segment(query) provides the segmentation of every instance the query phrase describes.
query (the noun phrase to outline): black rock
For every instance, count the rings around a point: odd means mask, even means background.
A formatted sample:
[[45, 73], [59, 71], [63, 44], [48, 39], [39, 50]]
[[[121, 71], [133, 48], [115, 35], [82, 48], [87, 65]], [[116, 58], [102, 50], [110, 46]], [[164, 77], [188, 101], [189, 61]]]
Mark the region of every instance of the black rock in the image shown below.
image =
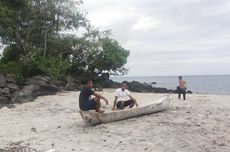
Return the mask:
[[1, 89], [0, 87], [0, 96], [9, 97], [10, 97], [10, 92], [9, 88], [5, 88]]
[[58, 90], [58, 89], [55, 85], [51, 84], [47, 85], [41, 85], [36, 95], [37, 96], [52, 95], [56, 94]]
[[[161, 87], [153, 87], [153, 86], [146, 83], [142, 83], [137, 81], [127, 82], [129, 81], [125, 81], [123, 82], [127, 83], [128, 87], [129, 90], [135, 92], [144, 92], [161, 93], [177, 93], [177, 90], [169, 89]], [[112, 81], [113, 80], [106, 80], [101, 83], [103, 88], [118, 88], [120, 87], [120, 83]], [[188, 93], [192, 93], [189, 89]]]
[[188, 90], [187, 92], [188, 94], [192, 94], [194, 93], [190, 90]]
[[4, 88], [6, 85], [6, 78], [2, 75], [0, 73], [0, 88]]
[[7, 86], [8, 87], [11, 94], [14, 93], [14, 92], [19, 90], [19, 86], [14, 83], [8, 83]]
[[28, 80], [29, 84], [38, 85], [39, 86], [43, 85], [50, 84], [50, 80], [51, 80], [49, 77], [43, 76], [38, 75], [38, 76], [33, 77]]
[[11, 102], [14, 103], [21, 103], [33, 101], [37, 96], [49, 95], [56, 94], [56, 93], [58, 90], [59, 89], [55, 86], [51, 84], [47, 85], [49, 84], [44, 84], [39, 86], [37, 85], [29, 84], [31, 85], [26, 86], [21, 90], [14, 93], [12, 96]]
[[79, 84], [75, 83], [71, 83], [67, 84], [64, 88], [64, 90], [71, 91], [78, 91], [82, 88], [81, 87]]
[[0, 97], [0, 104], [10, 104], [10, 102], [9, 98], [1, 96]]
[[[101, 84], [102, 87], [105, 88], [118, 88], [120, 85], [120, 83], [112, 81], [113, 80], [105, 80], [107, 81], [102, 81]], [[97, 85], [97, 84], [96, 83], [96, 85]]]
[[37, 95], [40, 88], [39, 86], [33, 85], [30, 85], [26, 86], [21, 90], [14, 93], [12, 98], [11, 101], [13, 103], [21, 103], [33, 101], [34, 99]]

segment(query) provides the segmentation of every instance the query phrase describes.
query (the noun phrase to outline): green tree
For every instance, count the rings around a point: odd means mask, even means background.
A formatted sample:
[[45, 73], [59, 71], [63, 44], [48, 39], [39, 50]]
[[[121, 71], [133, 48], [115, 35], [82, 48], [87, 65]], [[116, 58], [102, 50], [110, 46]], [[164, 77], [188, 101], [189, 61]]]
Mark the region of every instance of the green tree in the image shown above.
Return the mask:
[[52, 52], [52, 46], [47, 45], [47, 40], [58, 37], [61, 31], [68, 30], [76, 30], [86, 24], [86, 20], [83, 16], [78, 9], [78, 5], [80, 5], [80, 2], [71, 0], [7, 0], [0, 0], [0, 36], [2, 40], [3, 44], [15, 44], [23, 54], [26, 50], [28, 52], [32, 48], [36, 48], [41, 54], [46, 55], [48, 50]]
[[95, 61], [94, 65], [96, 65], [96, 68], [99, 74], [101, 74], [104, 72], [108, 72], [112, 75], [122, 75], [126, 74], [127, 70], [127, 69], [122, 66], [127, 63], [127, 59], [129, 55], [129, 51], [124, 49], [125, 48], [121, 47], [117, 41], [108, 37], [102, 39], [102, 51], [98, 54], [97, 58], [99, 58]]
[[[75, 76], [82, 77], [87, 74], [92, 76], [97, 77], [104, 73], [109, 73], [113, 75], [124, 74], [128, 70], [124, 68], [124, 64], [126, 64], [129, 51], [124, 49], [118, 42], [111, 37], [110, 31], [100, 31], [92, 26], [83, 13], [78, 9], [82, 2], [83, 1], [69, 0], [0, 0], [0, 39], [2, 44], [7, 45], [0, 60], [0, 64], [6, 64], [9, 62], [17, 63], [21, 68], [21, 76], [26, 77], [30, 77], [39, 74], [45, 74], [54, 78], [63, 79], [67, 74], [71, 74]], [[79, 32], [80, 27], [83, 32]]]

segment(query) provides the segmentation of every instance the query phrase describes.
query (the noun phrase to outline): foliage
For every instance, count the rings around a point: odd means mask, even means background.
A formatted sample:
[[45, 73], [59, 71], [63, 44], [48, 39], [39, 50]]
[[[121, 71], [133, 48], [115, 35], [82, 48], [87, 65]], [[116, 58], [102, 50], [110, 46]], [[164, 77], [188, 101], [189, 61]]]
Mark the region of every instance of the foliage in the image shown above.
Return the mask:
[[107, 37], [102, 40], [102, 48], [104, 50], [100, 52], [98, 56], [98, 60], [96, 60], [95, 64], [97, 69], [102, 73], [102, 71], [107, 71], [111, 74], [113, 75], [117, 75], [118, 73], [125, 74], [127, 70], [124, 67], [123, 69], [123, 65], [127, 63], [127, 58], [129, 55], [129, 51], [121, 47], [117, 41]]
[[28, 78], [26, 77], [31, 77], [35, 76], [39, 74], [45, 74], [43, 70], [41, 69], [39, 60], [39, 56], [37, 56], [32, 53], [29, 53], [23, 56], [21, 56], [20, 60], [21, 70], [22, 76]]
[[2, 73], [4, 75], [9, 75], [16, 80], [16, 83], [20, 85], [24, 85], [26, 83], [26, 79], [25, 78], [22, 74], [21, 68], [19, 64], [13, 61], [12, 61], [10, 62], [9, 62], [5, 64], [0, 64], [0, 73]]
[[19, 71], [20, 68], [18, 63], [14, 62], [9, 62], [6, 64], [0, 64], [0, 73], [4, 74], [5, 75], [9, 74], [15, 76], [20, 70]]
[[91, 77], [95, 77], [99, 76], [103, 73], [109, 73], [112, 75], [117, 75], [121, 74], [122, 75], [126, 73], [128, 71], [122, 66], [127, 63], [127, 58], [129, 55], [129, 51], [120, 46], [118, 42], [110, 37], [110, 31], [105, 31], [101, 32], [96, 29], [93, 29], [91, 26], [88, 31], [88, 33], [86, 33], [82, 39], [78, 39], [75, 43], [80, 45], [75, 45], [75, 47], [72, 54], [70, 72], [78, 75], [82, 75], [79, 73], [85, 73], [83, 74], [91, 75]]
[[61, 80], [65, 80], [66, 77], [69, 69], [69, 65], [68, 61], [64, 60], [63, 60], [60, 58], [55, 57], [51, 56], [44, 57], [42, 56], [37, 56], [29, 55], [31, 56], [26, 56], [22, 57], [21, 61], [22, 71], [22, 75], [25, 77], [31, 77], [35, 76], [39, 74], [46, 75], [54, 79]]
[[[0, 39], [2, 44], [7, 45], [0, 60], [1, 69], [5, 68], [11, 61], [18, 64], [17, 76], [19, 80], [41, 74], [49, 76], [54, 79], [65, 80], [67, 75], [69, 74], [80, 77], [84, 77], [85, 75], [89, 75], [92, 77], [97, 77], [105, 73], [109, 73], [112, 75], [124, 74], [128, 71], [123, 67], [127, 62], [129, 51], [124, 49], [118, 42], [111, 37], [110, 31], [100, 31], [92, 26], [86, 18], [84, 13], [80, 12], [79, 7], [83, 1], [69, 0], [0, 0]], [[4, 71], [7, 73], [10, 71]]]
[[39, 66], [43, 73], [47, 75], [48, 76], [49, 76], [54, 79], [61, 80], [65, 80], [68, 73], [69, 67], [69, 62], [66, 60], [62, 60], [59, 58], [54, 57], [50, 56], [50, 57], [43, 58], [43, 57], [38, 58], [38, 62], [40, 63], [40, 66]]
[[17, 49], [15, 45], [11, 45], [7, 47], [6, 47], [3, 52], [2, 54], [2, 58], [0, 58], [0, 63], [5, 64], [9, 62], [16, 61], [18, 61], [20, 57], [20, 53], [21, 54], [18, 48]]
[[[80, 27], [84, 25], [86, 21], [82, 14], [78, 10], [77, 5], [81, 4], [77, 1], [71, 0], [8, 0], [10, 1], [0, 0], [0, 36], [5, 44], [15, 44], [22, 51], [28, 51], [32, 48], [38, 48], [38, 50], [43, 51], [45, 44], [47, 43], [44, 39], [45, 37], [49, 39], [58, 35], [60, 31], [67, 30], [76, 30]], [[48, 48], [46, 49], [52, 51], [52, 48]], [[75, 10], [72, 10], [74, 6]], [[45, 52], [39, 52], [42, 54]]]
[[21, 85], [25, 85], [26, 83], [26, 79], [22, 74], [21, 72], [17, 73], [15, 76], [16, 84]]

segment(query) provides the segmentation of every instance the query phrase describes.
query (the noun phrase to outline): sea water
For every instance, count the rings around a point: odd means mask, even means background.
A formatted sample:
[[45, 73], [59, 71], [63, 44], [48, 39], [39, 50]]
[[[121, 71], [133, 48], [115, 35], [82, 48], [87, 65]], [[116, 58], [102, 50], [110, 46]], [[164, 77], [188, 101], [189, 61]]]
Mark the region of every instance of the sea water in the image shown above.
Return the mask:
[[[230, 75], [203, 75], [199, 76], [183, 76], [183, 78], [187, 83], [187, 88], [195, 93], [210, 94], [223, 94], [230, 95]], [[175, 89], [178, 85], [178, 76], [156, 76], [136, 77], [127, 77], [123, 76], [121, 77], [111, 77], [112, 80], [117, 82], [128, 81], [136, 81], [150, 83], [155, 82], [157, 83], [152, 85], [155, 87], [162, 87], [170, 89]]]

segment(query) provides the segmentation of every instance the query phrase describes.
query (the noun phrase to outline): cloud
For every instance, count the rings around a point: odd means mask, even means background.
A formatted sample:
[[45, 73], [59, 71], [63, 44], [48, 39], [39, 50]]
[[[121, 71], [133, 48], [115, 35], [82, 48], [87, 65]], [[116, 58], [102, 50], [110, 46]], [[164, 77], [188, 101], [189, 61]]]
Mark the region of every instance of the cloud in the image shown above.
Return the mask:
[[122, 11], [114, 9], [108, 9], [104, 10], [101, 10], [96, 12], [92, 14], [89, 14], [88, 18], [89, 18], [94, 26], [103, 27], [107, 27], [114, 23], [121, 21], [121, 20], [125, 18], [124, 17]]
[[150, 17], [140, 16], [137, 22], [137, 23], [132, 26], [131, 30], [140, 30], [147, 31], [158, 27], [159, 26], [159, 22]]
[[[102, 29], [112, 29], [114, 38], [118, 40], [125, 48], [130, 50], [131, 54], [126, 65], [130, 70], [128, 75], [162, 75], [193, 74], [230, 74], [230, 71], [226, 69], [230, 66], [229, 60], [230, 58], [230, 15], [230, 0], [191, 0], [187, 1], [183, 0], [125, 0], [100, 0], [96, 1], [90, 0], [85, 0], [84, 7], [88, 10], [90, 19], [97, 26]], [[154, 72], [148, 69], [154, 68]]]

